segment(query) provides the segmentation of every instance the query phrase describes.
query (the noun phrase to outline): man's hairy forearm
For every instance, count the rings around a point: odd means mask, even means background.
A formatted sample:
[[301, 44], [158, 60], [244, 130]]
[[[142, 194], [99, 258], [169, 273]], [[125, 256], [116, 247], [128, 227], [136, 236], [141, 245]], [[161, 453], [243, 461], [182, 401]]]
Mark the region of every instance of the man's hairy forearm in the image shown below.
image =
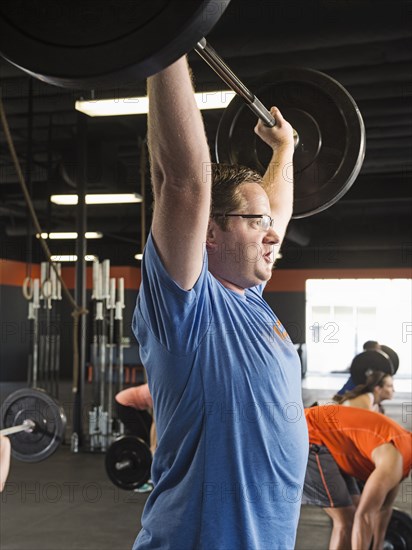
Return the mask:
[[288, 221], [292, 215], [293, 203], [293, 151], [289, 146], [285, 149], [277, 150], [274, 153], [263, 178], [263, 186], [269, 198], [272, 211]]
[[156, 75], [148, 79], [149, 110], [148, 123], [148, 136], [152, 167], [154, 176], [162, 178], [167, 171], [168, 177], [182, 178], [183, 173], [190, 179], [197, 171], [201, 172], [203, 163], [209, 161], [209, 153], [202, 118], [194, 100], [193, 88], [191, 78], [185, 57]]

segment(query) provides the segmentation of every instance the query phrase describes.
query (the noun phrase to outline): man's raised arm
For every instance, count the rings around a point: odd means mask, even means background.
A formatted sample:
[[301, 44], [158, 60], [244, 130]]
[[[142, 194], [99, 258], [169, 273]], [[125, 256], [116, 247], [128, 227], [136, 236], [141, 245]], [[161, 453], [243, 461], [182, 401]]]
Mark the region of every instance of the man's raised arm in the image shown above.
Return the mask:
[[259, 121], [255, 130], [261, 139], [271, 147], [273, 152], [272, 157], [263, 179], [263, 185], [269, 198], [271, 209], [271, 214], [275, 221], [274, 228], [280, 240], [277, 247], [280, 247], [284, 237], [286, 229], [291, 217], [293, 208], [293, 167], [292, 163], [294, 150], [293, 131], [292, 127], [283, 117], [280, 112], [276, 107], [272, 107], [271, 112], [272, 116], [276, 119], [276, 126], [272, 128], [265, 127], [263, 122]]
[[159, 254], [166, 269], [173, 280], [187, 291], [192, 288], [201, 272], [204, 246], [210, 210], [211, 192], [211, 184], [210, 155], [201, 115], [195, 102], [193, 89], [186, 59], [182, 58], [172, 65], [148, 80], [149, 109], [148, 126], [148, 136], [152, 179], [155, 201], [152, 228], [152, 234]]

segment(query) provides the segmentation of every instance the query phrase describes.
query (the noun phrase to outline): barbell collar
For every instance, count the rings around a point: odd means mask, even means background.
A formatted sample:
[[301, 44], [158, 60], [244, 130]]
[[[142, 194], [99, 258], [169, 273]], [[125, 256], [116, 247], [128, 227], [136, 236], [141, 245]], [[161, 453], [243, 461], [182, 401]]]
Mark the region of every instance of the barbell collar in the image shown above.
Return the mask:
[[8, 436], [17, 433], [25, 431], [28, 432], [32, 432], [36, 426], [35, 422], [29, 419], [25, 419], [22, 424], [14, 426], [0, 430], [0, 434], [3, 436]]

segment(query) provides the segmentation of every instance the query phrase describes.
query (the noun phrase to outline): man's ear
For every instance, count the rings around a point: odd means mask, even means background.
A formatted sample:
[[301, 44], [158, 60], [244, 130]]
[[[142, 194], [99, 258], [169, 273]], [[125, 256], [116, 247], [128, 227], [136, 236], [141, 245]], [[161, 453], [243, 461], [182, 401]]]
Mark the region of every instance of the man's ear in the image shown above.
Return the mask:
[[211, 219], [208, 224], [206, 242], [206, 247], [209, 252], [213, 252], [217, 247], [216, 236], [216, 232], [217, 226], [215, 221]]

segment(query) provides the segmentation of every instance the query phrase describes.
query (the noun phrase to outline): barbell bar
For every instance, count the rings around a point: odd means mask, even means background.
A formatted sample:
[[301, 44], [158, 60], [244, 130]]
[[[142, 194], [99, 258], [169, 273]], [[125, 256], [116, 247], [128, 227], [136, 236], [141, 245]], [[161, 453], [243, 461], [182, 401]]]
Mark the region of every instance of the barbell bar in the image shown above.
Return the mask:
[[36, 423], [30, 419], [26, 419], [21, 425], [19, 425], [7, 428], [0, 430], [0, 435], [3, 436], [9, 436], [16, 433], [23, 432], [21, 431], [31, 432], [35, 429], [36, 425]]
[[235, 93], [242, 98], [249, 107], [264, 123], [267, 127], [272, 127], [276, 125], [276, 121], [269, 111], [261, 102], [244, 84], [232, 71], [228, 66], [212, 47], [207, 42], [204, 37], [195, 45], [194, 50]]
[[[263, 104], [232, 71], [221, 57], [217, 53], [204, 37], [193, 47], [196, 52], [214, 71], [237, 95], [243, 99], [245, 103], [258, 118], [268, 127], [274, 127], [276, 124], [276, 120], [269, 111]], [[299, 142], [299, 133], [293, 128], [294, 144], [296, 148]]]

